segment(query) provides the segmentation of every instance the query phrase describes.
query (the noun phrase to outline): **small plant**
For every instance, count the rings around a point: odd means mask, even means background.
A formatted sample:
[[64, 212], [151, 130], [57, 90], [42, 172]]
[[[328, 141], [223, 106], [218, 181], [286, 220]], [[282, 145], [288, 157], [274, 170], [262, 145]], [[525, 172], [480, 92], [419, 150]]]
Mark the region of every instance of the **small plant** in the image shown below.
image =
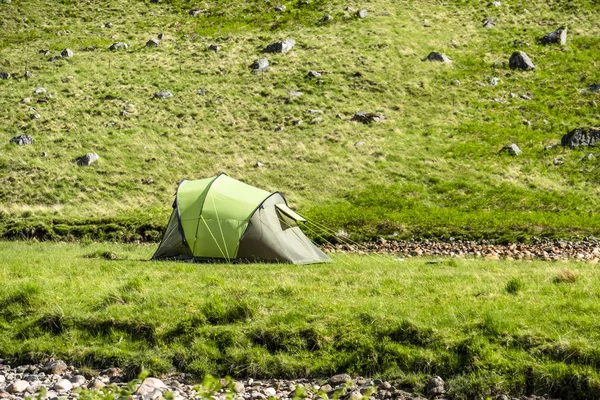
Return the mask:
[[518, 278], [514, 277], [509, 280], [506, 285], [505, 289], [507, 293], [512, 294], [516, 294], [522, 290], [524, 286], [524, 284], [520, 278]]
[[84, 258], [99, 258], [107, 260], [117, 260], [121, 258], [118, 255], [113, 252], [109, 251], [103, 251], [99, 250], [94, 252], [84, 255]]
[[566, 269], [559, 271], [552, 281], [555, 283], [574, 283], [577, 281], [578, 277], [573, 271]]

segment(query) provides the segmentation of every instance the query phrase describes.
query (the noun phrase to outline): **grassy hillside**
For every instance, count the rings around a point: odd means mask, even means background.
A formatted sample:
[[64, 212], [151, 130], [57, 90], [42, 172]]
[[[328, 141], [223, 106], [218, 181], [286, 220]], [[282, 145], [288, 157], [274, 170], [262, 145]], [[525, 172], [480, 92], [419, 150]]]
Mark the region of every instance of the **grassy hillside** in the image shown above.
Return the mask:
[[436, 373], [445, 379], [452, 399], [494, 398], [496, 393], [553, 395], [563, 399], [600, 399], [598, 314], [600, 310], [600, 277], [596, 264], [568, 263], [412, 259], [401, 263], [390, 257], [335, 255], [335, 263], [305, 266], [275, 265], [208, 265], [147, 261], [155, 246], [9, 242], [0, 242], [0, 287], [0, 358], [18, 362], [40, 361], [49, 357], [65, 358], [83, 369], [119, 366], [131, 377], [144, 367], [156, 374], [181, 370], [197, 378], [205, 374], [262, 377], [309, 377], [324, 378], [342, 372], [384, 378], [422, 393], [429, 376]]
[[[597, 234], [599, 196], [600, 158], [596, 150], [544, 149], [560, 142], [561, 136], [573, 128], [599, 124], [598, 94], [587, 91], [587, 85], [600, 82], [598, 7], [593, 0], [553, 1], [503, 1], [499, 8], [480, 1], [396, 1], [374, 0], [363, 3], [319, 0], [285, 2], [286, 12], [275, 11], [278, 2], [190, 1], [33, 1], [0, 2], [0, 71], [10, 72], [14, 78], [0, 81], [0, 234], [6, 237], [96, 237], [114, 239], [155, 239], [166, 221], [178, 180], [210, 176], [220, 172], [270, 190], [281, 190], [298, 210], [335, 229], [342, 228], [368, 236], [379, 235], [526, 239], [532, 235], [569, 236]], [[267, 44], [286, 37], [297, 40], [291, 53], [266, 55], [272, 68], [264, 74], [253, 74], [249, 67]], [[562, 25], [569, 26], [567, 46], [540, 46], [536, 39]], [[537, 69], [527, 72], [510, 70], [506, 64], [515, 49], [527, 51]], [[386, 117], [379, 123], [365, 124], [350, 121], [356, 111], [379, 112]], [[435, 49], [455, 60], [449, 65], [420, 61]], [[88, 152], [97, 152], [101, 159], [90, 167], [78, 167], [73, 161]], [[34, 145], [20, 147], [8, 142], [20, 133], [33, 135]], [[503, 146], [517, 142], [524, 154], [515, 157], [498, 152]], [[159, 33], [166, 35], [158, 48], [145, 48], [145, 42]], [[54, 96], [41, 104], [33, 90], [41, 86]], [[67, 47], [74, 51], [73, 58], [47, 61]], [[126, 51], [109, 51], [109, 45], [118, 41], [131, 45]], [[152, 98], [158, 90], [169, 90], [175, 97], [163, 100]], [[481, 27], [485, 17], [497, 18], [493, 30]], [[320, 78], [307, 78], [310, 69], [323, 72]], [[354, 13], [364, 7], [368, 17], [359, 20]], [[212, 43], [221, 47], [216, 53], [207, 49]], [[322, 110], [324, 114], [308, 115], [310, 109]], [[499, 78], [498, 86], [488, 84], [492, 77]], [[27, 69], [34, 75], [28, 79], [21, 78]], [[192, 18], [189, 9], [204, 10]], [[320, 22], [327, 12], [334, 20]], [[583, 160], [590, 150], [596, 157]], [[520, 98], [530, 92], [532, 100]], [[302, 91], [300, 98], [289, 91]]]

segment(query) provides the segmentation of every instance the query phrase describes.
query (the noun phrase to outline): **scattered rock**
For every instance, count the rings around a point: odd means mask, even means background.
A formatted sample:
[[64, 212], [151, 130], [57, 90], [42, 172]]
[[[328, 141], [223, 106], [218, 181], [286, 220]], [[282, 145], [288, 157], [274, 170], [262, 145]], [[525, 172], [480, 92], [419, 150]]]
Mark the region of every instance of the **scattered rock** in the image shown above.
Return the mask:
[[203, 89], [200, 89], [196, 91], [197, 95], [204, 96], [207, 94], [207, 90]]
[[74, 56], [74, 52], [70, 49], [69, 48], [66, 48], [61, 52], [61, 56], [65, 58], [69, 58]]
[[22, 101], [22, 103], [29, 103], [31, 102], [31, 98], [23, 98]]
[[159, 47], [161, 42], [160, 39], [156, 38], [152, 38], [146, 42], [145, 46], [148, 47]]
[[142, 179], [142, 183], [147, 185], [151, 184], [155, 183], [154, 182], [153, 178], [145, 178], [147, 179]]
[[66, 76], [62, 78], [61, 77], [61, 81], [64, 83], [66, 83], [74, 79], [74, 77], [72, 76]]
[[338, 113], [338, 114], [335, 115], [335, 118], [339, 119], [343, 119], [343, 115]]
[[528, 92], [526, 93], [525, 93], [521, 95], [520, 94], [520, 98], [524, 99], [525, 100], [533, 100], [533, 98], [534, 98], [532, 93]]
[[157, 378], [149, 377], [144, 380], [135, 392], [136, 395], [142, 395], [142, 396], [147, 394], [152, 393], [156, 390], [166, 390], [167, 388], [163, 381]]
[[424, 19], [423, 22], [423, 26], [426, 27], [431, 27], [431, 24], [429, 20], [428, 19]]
[[518, 47], [529, 47], [530, 45], [530, 44], [518, 39], [513, 41], [513, 46]]
[[422, 60], [423, 61], [438, 62], [451, 63], [452, 61], [451, 59], [444, 54], [443, 54], [439, 52], [431, 52], [427, 57]]
[[8, 142], [13, 143], [14, 143], [21, 146], [34, 144], [33, 143], [33, 137], [27, 134], [23, 134], [14, 137]]
[[527, 120], [523, 120], [523, 124], [526, 126], [531, 126], [531, 122]]
[[42, 49], [37, 52], [44, 55], [44, 56], [48, 56], [50, 53], [51, 52], [47, 49]]
[[485, 18], [482, 22], [483, 27], [489, 29], [495, 27], [496, 23], [496, 19], [494, 18]]
[[558, 44], [562, 46], [566, 45], [567, 35], [567, 27], [561, 26], [556, 30], [552, 32], [545, 34], [540, 40], [541, 45], [553, 44]]
[[501, 152], [505, 152], [511, 155], [517, 156], [522, 154], [522, 153], [521, 149], [517, 145], [513, 143], [513, 144], [504, 147], [499, 151]]
[[40, 117], [42, 116], [38, 113], [32, 113], [34, 114], [30, 114], [30, 119], [34, 120], [42, 118]]
[[564, 135], [561, 140], [561, 146], [567, 146], [571, 148], [575, 148], [579, 146], [595, 146], [600, 140], [600, 128], [596, 127], [585, 127], [581, 128], [576, 128]]
[[288, 94], [291, 98], [292, 97], [297, 98], [301, 96], [302, 96], [303, 93], [300, 91], [292, 91], [288, 92]]
[[11, 74], [7, 72], [3, 71], [0, 71], [0, 79], [5, 80], [7, 80], [11, 78]]
[[264, 54], [265, 53], [286, 53], [291, 50], [294, 46], [296, 42], [292, 39], [285, 39], [287, 40], [280, 41], [270, 44], [263, 49]]
[[171, 92], [167, 91], [158, 91], [154, 96], [154, 98], [161, 99], [165, 99], [172, 98], [173, 96], [173, 94]]
[[431, 399], [433, 397], [439, 396], [445, 393], [444, 382], [442, 378], [438, 376], [433, 376], [429, 381], [426, 387], [428, 397]]
[[321, 117], [315, 117], [317, 118], [313, 118], [310, 123], [313, 124], [317, 124], [322, 122], [323, 120], [323, 118]]
[[78, 166], [88, 166], [95, 162], [99, 159], [99, 156], [95, 153], [88, 153], [83, 156], [79, 158], [78, 158], [76, 162]]
[[367, 17], [368, 13], [369, 12], [365, 9], [360, 9], [362, 10], [357, 11], [356, 15], [359, 19], [363, 19]]
[[333, 16], [329, 14], [326, 14], [319, 20], [324, 23], [329, 22], [333, 20]]
[[323, 114], [323, 111], [318, 109], [310, 109], [306, 111], [308, 114]]
[[26, 79], [28, 79], [32, 77], [33, 75], [31, 71], [26, 71], [23, 76]]
[[588, 86], [588, 90], [591, 92], [599, 92], [600, 90], [600, 83], [594, 83], [596, 84], [591, 84]]
[[101, 24], [101, 28], [111, 28], [113, 26], [112, 22], [107, 22], [102, 25]]
[[126, 50], [130, 47], [129, 46], [127, 43], [121, 42], [114, 42], [109, 48], [109, 50], [114, 50], [112, 51], [119, 50]]
[[367, 124], [374, 122], [378, 122], [383, 119], [383, 115], [379, 113], [358, 112], [352, 117], [351, 121], [355, 121]]
[[257, 161], [254, 166], [255, 168], [259, 168], [264, 166], [264, 163], [263, 163], [259, 161]]
[[63, 392], [70, 391], [73, 387], [72, 383], [69, 380], [65, 379], [60, 379], [54, 386], [54, 390], [58, 391], [59, 392]]
[[34, 394], [40, 391], [42, 386], [42, 382], [38, 380], [33, 380], [35, 381], [30, 382], [29, 386], [26, 389], [27, 392], [31, 394]]
[[188, 14], [193, 17], [200, 15], [202, 12], [203, 14], [203, 10], [199, 9], [193, 9], [188, 11]]
[[532, 70], [536, 67], [535, 66], [529, 57], [525, 52], [521, 51], [515, 51], [511, 56], [509, 60], [509, 66], [511, 69]]
[[307, 75], [310, 78], [317, 78], [321, 76], [321, 73], [317, 71], [309, 71]]
[[354, 143], [354, 147], [360, 147], [364, 145], [366, 143], [362, 141], [359, 141]]
[[279, 5], [274, 8], [277, 11], [282, 12], [286, 11], [286, 6], [284, 5]]
[[214, 51], [216, 52], [220, 50], [220, 46], [213, 44], [211, 44], [208, 48], [209, 51]]
[[102, 380], [98, 379], [94, 379], [88, 386], [88, 388], [93, 389], [99, 389], [105, 386], [105, 384]]
[[346, 374], [339, 374], [331, 377], [328, 382], [333, 386], [342, 385], [352, 381], [352, 379], [350, 375]]
[[52, 57], [48, 60], [51, 62], [63, 59], [63, 56], [61, 55], [56, 55]]
[[489, 2], [488, 6], [500, 7], [501, 5], [501, 1], [494, 1], [490, 3]]
[[29, 385], [30, 384], [26, 381], [22, 380], [17, 380], [9, 384], [6, 388], [7, 392], [14, 394], [16, 393], [20, 393], [26, 390]]
[[236, 394], [241, 394], [245, 393], [245, 387], [243, 383], [238, 381], [236, 381], [233, 386], [233, 389]]
[[252, 69], [254, 73], [267, 71], [269, 68], [269, 62], [266, 58], [262, 58], [253, 62], [250, 66]]
[[461, 84], [460, 80], [456, 79], [453, 79], [450, 83], [451, 85], [456, 86], [460, 86]]
[[490, 86], [497, 86], [499, 82], [499, 78], [495, 77], [491, 77], [490, 79], [489, 77], [489, 82]]
[[594, 159], [595, 157], [593, 153], [589, 153], [585, 155], [581, 160], [582, 162], [585, 161], [590, 161]]

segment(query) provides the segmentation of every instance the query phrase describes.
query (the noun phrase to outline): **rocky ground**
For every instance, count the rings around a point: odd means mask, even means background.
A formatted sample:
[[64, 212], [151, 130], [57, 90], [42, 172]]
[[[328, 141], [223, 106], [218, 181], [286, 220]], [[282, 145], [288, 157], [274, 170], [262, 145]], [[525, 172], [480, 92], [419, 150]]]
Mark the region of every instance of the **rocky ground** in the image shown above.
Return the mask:
[[[39, 399], [60, 400], [74, 400], [96, 394], [103, 397], [112, 393], [115, 398], [126, 398], [130, 400], [162, 400], [167, 399], [180, 400], [210, 398], [216, 400], [231, 398], [238, 400], [295, 399], [331, 399], [356, 400], [365, 399], [372, 400], [389, 399], [426, 400], [424, 396], [405, 391], [385, 381], [341, 374], [328, 378], [318, 380], [310, 379], [286, 380], [279, 379], [261, 380], [249, 379], [229, 382], [223, 379], [212, 382], [210, 388], [190, 384], [183, 374], [161, 378], [147, 378], [138, 383], [126, 382], [119, 368], [110, 368], [100, 372], [87, 371], [83, 374], [73, 367], [61, 360], [51, 361], [45, 364], [27, 365], [13, 367], [3, 364], [0, 359], [0, 399], [19, 400], [30, 397]], [[424, 390], [428, 399], [446, 399], [445, 383], [441, 377], [433, 376]], [[522, 399], [533, 400], [547, 400], [548, 396], [511, 397], [501, 394], [495, 397], [496, 400]]]
[[547, 240], [535, 240], [528, 244], [516, 243], [506, 245], [492, 244], [484, 241], [480, 242], [456, 240], [451, 242], [421, 241], [399, 241], [380, 239], [376, 242], [361, 244], [349, 244], [345, 243], [325, 246], [326, 250], [333, 252], [347, 252], [393, 254], [406, 258], [419, 256], [468, 258], [479, 257], [492, 260], [506, 259], [511, 260], [524, 260], [537, 259], [547, 261], [561, 261], [576, 260], [595, 264], [600, 261], [600, 242], [596, 239], [590, 239], [583, 241]]

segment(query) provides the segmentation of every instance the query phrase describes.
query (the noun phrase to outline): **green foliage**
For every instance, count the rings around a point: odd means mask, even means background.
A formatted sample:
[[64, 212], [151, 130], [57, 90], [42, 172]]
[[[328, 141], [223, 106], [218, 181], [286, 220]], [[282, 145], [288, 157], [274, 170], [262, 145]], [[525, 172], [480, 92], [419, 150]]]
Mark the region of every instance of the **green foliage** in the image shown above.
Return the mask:
[[524, 283], [521, 279], [517, 277], [512, 277], [506, 284], [505, 289], [507, 293], [512, 294], [514, 295], [519, 293], [524, 287]]

